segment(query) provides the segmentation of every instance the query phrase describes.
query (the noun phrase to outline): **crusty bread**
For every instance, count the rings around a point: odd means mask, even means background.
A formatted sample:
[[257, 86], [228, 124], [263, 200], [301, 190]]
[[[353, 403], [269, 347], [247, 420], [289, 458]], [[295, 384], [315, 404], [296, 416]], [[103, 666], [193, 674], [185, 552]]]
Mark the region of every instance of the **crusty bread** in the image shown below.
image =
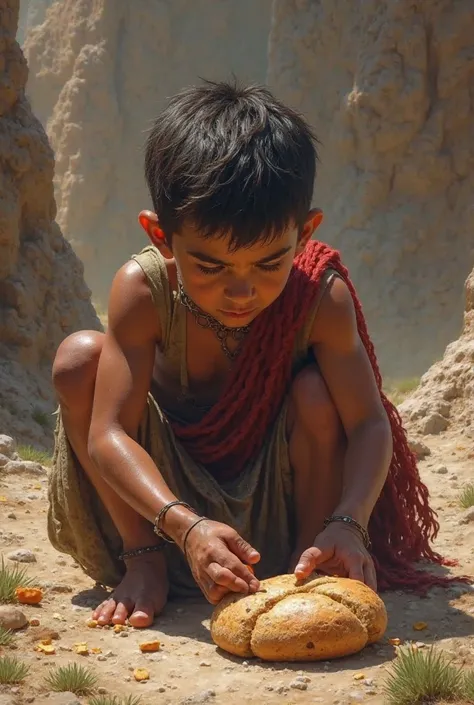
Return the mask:
[[252, 595], [244, 596], [233, 593], [227, 595], [214, 610], [211, 621], [211, 635], [215, 643], [224, 650], [238, 656], [248, 658], [255, 656], [268, 661], [307, 661], [326, 660], [355, 653], [381, 638], [387, 626], [387, 614], [384, 604], [377, 594], [361, 582], [352, 579], [324, 576], [312, 577], [298, 582], [294, 575], [283, 575], [261, 581], [259, 592]]

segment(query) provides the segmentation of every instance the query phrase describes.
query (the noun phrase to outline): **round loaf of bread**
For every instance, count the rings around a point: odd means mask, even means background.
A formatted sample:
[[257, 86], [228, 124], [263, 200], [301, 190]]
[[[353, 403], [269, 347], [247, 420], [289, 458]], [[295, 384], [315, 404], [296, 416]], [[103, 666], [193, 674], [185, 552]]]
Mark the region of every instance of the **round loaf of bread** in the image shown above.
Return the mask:
[[246, 658], [257, 657], [267, 661], [309, 661], [326, 660], [356, 653], [368, 644], [378, 641], [386, 631], [387, 615], [384, 603], [376, 593], [364, 584], [352, 579], [326, 576], [312, 577], [298, 582], [294, 575], [284, 575], [261, 581], [259, 592], [245, 596], [234, 593], [228, 594], [216, 607], [211, 619], [211, 635], [216, 645], [229, 653]]

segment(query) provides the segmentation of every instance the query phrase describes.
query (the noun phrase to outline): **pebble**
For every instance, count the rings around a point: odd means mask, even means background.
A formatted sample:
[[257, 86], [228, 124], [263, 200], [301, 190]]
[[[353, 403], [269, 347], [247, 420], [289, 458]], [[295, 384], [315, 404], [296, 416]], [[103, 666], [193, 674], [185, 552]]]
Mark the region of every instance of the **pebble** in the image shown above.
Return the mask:
[[290, 682], [289, 687], [292, 689], [298, 690], [305, 691], [309, 688], [307, 683], [297, 679], [294, 679], [294, 680]]
[[200, 667], [210, 667], [211, 665], [211, 663], [207, 661], [201, 661], [199, 664]]
[[461, 515], [461, 517], [458, 522], [460, 524], [465, 524], [469, 523], [474, 522], [474, 506], [470, 507], [464, 511]]
[[364, 693], [360, 691], [352, 691], [349, 693], [349, 697], [352, 701], [361, 702], [365, 699], [365, 693]]
[[123, 637], [128, 637], [129, 635], [129, 633], [125, 631], [121, 631], [123, 632], [120, 632], [120, 636]]
[[103, 695], [107, 694], [107, 692], [108, 692], [106, 688], [102, 686], [101, 686], [97, 688], [97, 690], [98, 694]]
[[0, 454], [7, 456], [9, 459], [15, 451], [16, 446], [15, 442], [13, 438], [4, 434], [0, 434]]
[[448, 473], [448, 470], [446, 466], [440, 465], [441, 466], [437, 466], [433, 471], [434, 472], [437, 474], [443, 474], [443, 475]]
[[16, 607], [8, 605], [2, 605], [0, 608], [0, 626], [10, 630], [15, 630], [23, 628], [28, 622], [28, 621], [24, 613]]
[[17, 549], [19, 550], [9, 552], [7, 555], [8, 559], [15, 562], [26, 563], [36, 563], [36, 558], [35, 554], [31, 551], [27, 549]]
[[81, 705], [76, 695], [70, 692], [61, 692], [59, 693], [50, 693], [48, 700], [48, 705]]
[[[37, 462], [20, 460], [18, 461], [10, 460], [3, 468], [3, 472], [10, 474], [31, 474], [37, 476], [43, 476], [47, 474], [47, 469]], [[38, 494], [34, 496], [38, 499]]]
[[12, 512], [7, 515], [7, 518], [14, 520], [18, 519], [17, 518], [17, 516]]

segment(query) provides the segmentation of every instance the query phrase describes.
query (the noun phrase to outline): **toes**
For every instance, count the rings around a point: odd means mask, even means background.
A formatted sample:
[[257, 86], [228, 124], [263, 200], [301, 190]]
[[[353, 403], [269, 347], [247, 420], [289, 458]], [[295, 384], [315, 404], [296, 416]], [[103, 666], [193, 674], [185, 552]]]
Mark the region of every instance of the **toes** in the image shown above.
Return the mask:
[[125, 599], [117, 603], [116, 608], [111, 620], [113, 624], [125, 624], [129, 614], [132, 612], [134, 605], [132, 601]]
[[137, 628], [142, 628], [150, 626], [153, 622], [155, 614], [154, 608], [152, 603], [143, 601], [137, 601], [135, 608], [129, 619], [130, 625]]
[[109, 599], [103, 603], [95, 610], [94, 615], [94, 619], [102, 626], [110, 623], [112, 617], [116, 609], [116, 603], [114, 599]]

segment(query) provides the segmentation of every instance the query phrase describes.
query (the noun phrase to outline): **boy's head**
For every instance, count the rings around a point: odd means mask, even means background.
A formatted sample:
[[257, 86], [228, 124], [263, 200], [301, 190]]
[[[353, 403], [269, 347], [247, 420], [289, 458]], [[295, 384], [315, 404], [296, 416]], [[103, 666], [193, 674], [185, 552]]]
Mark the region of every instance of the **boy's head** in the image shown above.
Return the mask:
[[305, 121], [296, 113], [278, 101], [263, 87], [240, 88], [231, 84], [206, 82], [178, 93], [157, 119], [146, 143], [145, 174], [155, 213], [144, 211], [140, 214], [140, 222], [152, 241], [166, 257], [174, 257], [185, 290], [198, 306], [228, 326], [244, 326], [276, 299], [285, 286], [295, 254], [302, 249], [321, 220], [320, 211], [310, 211], [317, 157], [314, 137]]

